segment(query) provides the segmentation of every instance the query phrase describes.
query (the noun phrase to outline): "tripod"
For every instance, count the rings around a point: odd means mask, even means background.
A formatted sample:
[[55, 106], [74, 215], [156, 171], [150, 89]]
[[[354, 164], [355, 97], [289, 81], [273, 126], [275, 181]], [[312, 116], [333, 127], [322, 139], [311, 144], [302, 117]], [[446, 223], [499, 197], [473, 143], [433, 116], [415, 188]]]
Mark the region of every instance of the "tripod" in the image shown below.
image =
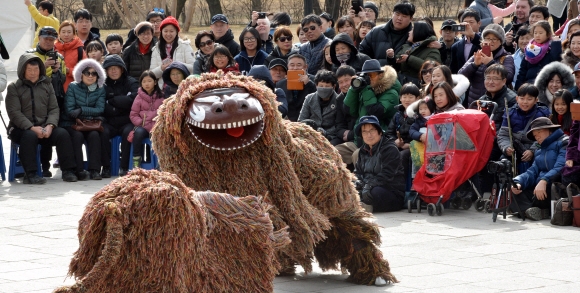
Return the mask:
[[517, 211], [525, 222], [525, 214], [521, 212], [521, 211], [517, 202], [513, 197], [511, 190], [512, 186], [517, 187], [513, 181], [513, 176], [511, 167], [506, 169], [505, 172], [497, 172], [494, 177], [496, 182], [493, 185], [488, 208], [487, 209], [488, 211], [493, 213], [492, 218], [493, 222], [497, 222], [496, 221], [498, 214], [502, 214], [505, 220], [507, 215], [507, 210], [513, 200]]

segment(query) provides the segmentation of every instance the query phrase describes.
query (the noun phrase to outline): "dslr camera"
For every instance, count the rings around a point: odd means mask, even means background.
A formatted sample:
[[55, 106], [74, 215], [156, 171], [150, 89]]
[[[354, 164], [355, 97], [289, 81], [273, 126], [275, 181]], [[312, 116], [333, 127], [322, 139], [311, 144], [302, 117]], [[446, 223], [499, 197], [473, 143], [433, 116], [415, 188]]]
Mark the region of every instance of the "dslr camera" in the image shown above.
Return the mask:
[[488, 172], [491, 174], [500, 174], [500, 173], [504, 174], [508, 174], [512, 172], [512, 163], [507, 159], [503, 159], [500, 161], [490, 161], [487, 165]]
[[356, 77], [351, 80], [351, 85], [354, 89], [359, 90], [365, 87], [370, 83], [368, 79], [368, 76], [365, 74], [359, 73], [361, 74], [356, 75]]

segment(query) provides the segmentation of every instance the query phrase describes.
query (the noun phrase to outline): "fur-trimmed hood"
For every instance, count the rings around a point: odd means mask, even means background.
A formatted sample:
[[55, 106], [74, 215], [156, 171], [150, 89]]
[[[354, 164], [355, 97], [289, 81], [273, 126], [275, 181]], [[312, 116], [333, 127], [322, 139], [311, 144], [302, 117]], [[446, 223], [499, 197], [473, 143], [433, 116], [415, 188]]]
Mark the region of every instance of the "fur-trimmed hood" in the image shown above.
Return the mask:
[[561, 55], [562, 59], [562, 61], [570, 67], [570, 68], [574, 68], [574, 66], [578, 63], [580, 63], [580, 57], [575, 56], [571, 51], [570, 49], [566, 49], [566, 51]]
[[562, 88], [567, 89], [572, 88], [575, 84], [573, 70], [565, 64], [557, 61], [555, 61], [550, 63], [541, 69], [535, 80], [534, 84], [539, 90], [539, 101], [547, 105], [552, 105], [546, 98], [545, 93], [549, 81], [549, 77], [553, 72], [557, 72], [561, 76], [562, 80]]
[[90, 67], [96, 69], [94, 70], [98, 73], [97, 84], [99, 88], [103, 86], [107, 77], [105, 71], [102, 67], [100, 63], [92, 59], [88, 58], [84, 59], [77, 64], [74, 69], [73, 72], [74, 81], [78, 83], [82, 83], [82, 73], [85, 69]]
[[398, 82], [396, 70], [392, 67], [388, 65], [386, 65], [381, 68], [384, 72], [383, 77], [379, 82], [377, 86], [373, 87], [373, 92], [376, 94], [380, 94], [388, 90], [389, 89]]

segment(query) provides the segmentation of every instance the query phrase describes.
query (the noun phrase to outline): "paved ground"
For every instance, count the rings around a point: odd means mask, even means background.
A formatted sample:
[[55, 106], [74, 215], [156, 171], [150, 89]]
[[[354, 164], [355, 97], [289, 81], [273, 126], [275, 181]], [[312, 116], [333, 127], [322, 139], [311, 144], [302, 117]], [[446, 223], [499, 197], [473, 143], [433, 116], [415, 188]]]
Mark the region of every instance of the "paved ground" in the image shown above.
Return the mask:
[[[281, 293], [292, 292], [468, 292], [577, 292], [580, 285], [580, 230], [572, 227], [552, 227], [548, 221], [532, 222], [509, 218], [493, 223], [490, 215], [470, 210], [446, 210], [442, 217], [431, 217], [426, 214], [401, 212], [377, 214], [375, 219], [381, 227], [382, 241], [381, 249], [391, 264], [392, 271], [401, 283], [379, 288], [372, 286], [355, 286], [345, 281], [346, 276], [337, 271], [323, 272], [317, 269], [307, 276], [300, 272], [294, 277], [280, 277], [275, 280], [275, 292]], [[0, 293], [28, 292], [50, 292], [59, 285], [75, 283], [72, 279], [66, 277], [71, 256], [78, 246], [77, 225], [86, 204], [92, 195], [111, 180], [65, 183], [60, 180], [60, 172], [53, 169], [54, 176], [44, 186], [27, 186], [18, 181], [12, 184], [5, 181], [0, 184]], [[9, 145], [4, 129], [0, 126], [0, 132], [7, 161]], [[5, 118], [4, 103], [0, 107]]]

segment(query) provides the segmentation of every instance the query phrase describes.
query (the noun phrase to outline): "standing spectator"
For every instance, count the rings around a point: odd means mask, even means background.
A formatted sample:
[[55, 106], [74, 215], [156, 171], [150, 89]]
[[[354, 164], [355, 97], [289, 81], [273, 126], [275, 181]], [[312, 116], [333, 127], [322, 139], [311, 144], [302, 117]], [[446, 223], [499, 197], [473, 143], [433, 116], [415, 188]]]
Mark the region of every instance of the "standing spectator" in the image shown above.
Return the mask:
[[39, 57], [33, 54], [26, 53], [21, 56], [18, 63], [18, 79], [8, 86], [6, 101], [6, 110], [10, 120], [7, 133], [10, 140], [20, 145], [19, 154], [25, 173], [23, 184], [44, 184], [47, 180], [37, 175], [36, 153], [38, 144], [42, 145], [43, 149], [48, 149], [52, 150], [52, 146], [56, 146], [56, 150], [59, 158], [63, 181], [74, 182], [78, 180], [77, 176], [74, 174], [75, 164], [70, 137], [64, 129], [57, 127], [59, 120], [59, 109], [52, 85], [46, 75], [46, 70], [42, 61]]
[[98, 41], [101, 45], [103, 47], [104, 53], [103, 55], [107, 55], [106, 47], [104, 43], [100, 39], [100, 29], [92, 26], [92, 14], [88, 10], [84, 9], [79, 9], [74, 15], [73, 19], [76, 25], [77, 30], [77, 34], [79, 38], [83, 43], [86, 49], [89, 43], [93, 41]]
[[538, 101], [545, 105], [550, 109], [552, 109], [554, 94], [561, 89], [568, 89], [574, 87], [574, 78], [572, 69], [560, 62], [552, 62], [542, 68], [536, 77], [534, 85], [538, 88], [539, 92]]
[[[409, 31], [412, 29], [412, 21], [415, 10], [415, 6], [407, 2], [396, 3], [393, 9], [392, 19], [385, 24], [376, 27], [371, 30], [362, 41], [359, 47], [359, 51], [373, 59], [378, 60], [381, 66], [388, 64], [395, 65], [395, 52], [398, 52], [402, 46], [406, 43]], [[387, 58], [393, 59], [388, 61]]]
[[108, 54], [113, 54], [120, 55], [122, 58], [122, 52], [123, 38], [118, 34], [109, 34], [106, 39], [105, 42], [106, 48], [108, 52]]
[[350, 37], [354, 44], [358, 46], [359, 40], [358, 41], [358, 36], [356, 34], [356, 27], [354, 22], [351, 18], [347, 16], [342, 16], [337, 22], [337, 29], [339, 33], [344, 33], [348, 35]]
[[208, 64], [207, 66], [211, 72], [216, 72], [221, 69], [224, 73], [233, 72], [239, 73], [240, 71], [238, 65], [229, 51], [225, 46], [219, 44], [215, 46], [213, 53], [209, 56], [208, 60]]
[[[310, 94], [316, 92], [316, 86], [309, 78], [307, 74], [305, 74], [300, 77], [300, 81], [304, 84], [303, 90], [289, 90], [287, 84], [287, 79], [283, 79], [276, 84], [276, 88], [280, 88], [284, 91], [288, 104], [288, 120], [296, 122], [299, 116], [305, 97]], [[306, 71], [309, 67], [306, 63], [305, 57], [299, 54], [295, 54], [288, 57], [288, 70], [302, 70]]]
[[245, 27], [242, 31], [239, 38], [240, 43], [241, 51], [234, 59], [237, 63], [242, 74], [246, 75], [254, 65], [263, 65], [268, 55], [259, 45], [260, 39], [260, 35], [258, 31], [254, 28], [250, 27]]
[[[161, 22], [165, 19], [164, 9], [155, 8], [147, 14], [146, 18], [146, 22], [149, 22], [153, 29], [154, 30], [152, 39], [152, 43], [154, 46], [157, 42], [161, 34], [160, 26]], [[137, 28], [141, 23], [134, 28], [130, 30], [128, 34], [128, 38], [123, 46], [123, 51], [128, 47], [133, 44], [138, 37], [136, 34]]]
[[[89, 176], [92, 180], [102, 180], [100, 173], [102, 159], [101, 152], [104, 137], [102, 132], [94, 131], [78, 131], [72, 128], [75, 123], [75, 119], [86, 119], [90, 120], [102, 117], [105, 107], [106, 92], [104, 87], [105, 77], [105, 71], [97, 61], [90, 59], [85, 59], [77, 64], [73, 71], [75, 81], [70, 84], [65, 99], [65, 111], [60, 120], [60, 125], [68, 131], [72, 141], [72, 152], [74, 155], [76, 163], [76, 175], [79, 180], [87, 180]], [[87, 145], [88, 173], [83, 169], [83, 156], [82, 147], [86, 140]], [[61, 155], [59, 153], [59, 161], [63, 164]]]
[[352, 67], [357, 71], [361, 71], [363, 65], [365, 61], [370, 60], [370, 58], [366, 55], [358, 52], [357, 48], [354, 44], [350, 37], [345, 33], [338, 33], [333, 40], [330, 46], [330, 56], [333, 65], [332, 69], [335, 73], [339, 66], [344, 65], [348, 65]]
[[274, 36], [274, 32], [278, 27], [285, 26], [287, 27], [292, 25], [292, 21], [290, 15], [286, 12], [279, 12], [275, 14], [274, 14], [272, 18], [269, 20], [271, 21], [270, 26], [270, 34]]
[[[259, 18], [259, 12], [253, 11], [252, 14], [252, 23], [247, 27], [253, 27], [258, 31], [259, 35], [259, 39], [258, 47], [260, 48], [268, 54], [272, 53], [273, 47], [273, 43], [272, 41], [273, 37], [270, 33], [270, 21], [267, 17]], [[240, 41], [240, 47], [243, 47], [242, 41]]]
[[334, 26], [335, 23], [332, 17], [329, 13], [325, 12], [323, 12], [320, 16], [322, 24], [323, 33], [327, 38], [332, 39], [335, 37], [336, 33]]
[[274, 33], [274, 41], [276, 45], [272, 51], [265, 60], [264, 65], [268, 66], [271, 60], [278, 58], [287, 61], [288, 57], [289, 56], [298, 52], [298, 49], [293, 48], [292, 43], [293, 38], [291, 30], [285, 26], [279, 26]]
[[276, 84], [281, 80], [286, 78], [287, 74], [287, 62], [282, 59], [277, 58], [272, 60], [269, 64], [269, 69], [272, 79], [273, 83]]
[[514, 60], [514, 68], [515, 66], [514, 74], [514, 78], [512, 82], [512, 87], [516, 86], [515, 85], [521, 64], [525, 57], [525, 48], [533, 38], [532, 34], [527, 26], [521, 26], [516, 35], [515, 41], [518, 48], [512, 56]]
[[496, 16], [494, 17], [491, 10], [488, 6], [489, 6], [489, 0], [474, 0], [469, 7], [471, 9], [478, 12], [480, 16], [481, 22], [481, 24], [480, 29], [494, 23], [497, 24], [501, 23], [504, 19], [500, 16]]
[[24, 0], [24, 4], [28, 7], [28, 10], [31, 16], [34, 20], [37, 25], [37, 29], [35, 35], [32, 46], [35, 48], [39, 41], [39, 34], [41, 29], [46, 26], [57, 28], [60, 26], [60, 22], [56, 17], [52, 15], [54, 6], [50, 1], [41, 1], [38, 5], [38, 10], [31, 2], [31, 0]]
[[106, 121], [102, 135], [103, 140], [102, 151], [102, 164], [103, 168], [101, 174], [102, 178], [110, 178], [111, 174], [110, 166], [111, 158], [111, 145], [109, 140], [118, 135], [122, 136], [121, 148], [120, 174], [124, 175], [128, 169], [130, 146], [126, 138], [133, 127], [129, 117], [132, 105], [138, 92], [139, 84], [134, 78], [128, 75], [126, 66], [120, 56], [116, 55], [108, 55], [103, 63], [103, 67], [106, 71], [105, 89], [106, 91], [106, 101], [103, 115]]
[[558, 30], [566, 21], [566, 17], [567, 15], [568, 14], [564, 13], [567, 9], [569, 1], [560, 1], [548, 0], [546, 5], [548, 6], [550, 14], [551, 14], [553, 22], [552, 26], [554, 31]]
[[367, 20], [365, 21], [360, 22], [357, 28], [359, 42], [363, 42], [362, 41], [366, 36], [376, 25], [375, 23]]
[[301, 45], [307, 43], [308, 41], [308, 39], [306, 37], [306, 33], [303, 31], [301, 26], [299, 25], [297, 28], [297, 30], [298, 42], [293, 45], [294, 49], [299, 50]]
[[453, 74], [456, 74], [471, 56], [476, 52], [481, 49], [481, 35], [479, 31], [481, 24], [479, 15], [477, 12], [467, 8], [461, 16], [461, 23], [459, 24], [465, 25], [466, 30], [463, 32], [463, 36], [459, 41], [452, 45], [451, 49], [452, 59], [450, 68]]
[[302, 30], [305, 32], [308, 43], [303, 44], [300, 48], [299, 53], [306, 58], [306, 63], [308, 67], [307, 72], [310, 74], [315, 75], [321, 66], [324, 57], [323, 52], [324, 45], [332, 40], [324, 36], [321, 26], [322, 22], [319, 16], [312, 14], [304, 18], [301, 23]]
[[336, 98], [337, 96], [334, 90], [337, 84], [336, 78], [331, 71], [321, 70], [315, 75], [315, 82], [317, 89], [317, 91], [306, 96], [297, 122], [303, 122], [306, 120], [310, 120], [315, 126], [314, 128], [326, 138], [330, 141], [335, 138], [336, 127], [335, 123], [336, 121], [337, 105]]
[[150, 68], [153, 49], [155, 45], [154, 36], [154, 27], [148, 22], [141, 22], [135, 27], [134, 31], [137, 39], [124, 50], [122, 56], [128, 75], [136, 79], [140, 77], [141, 73]]
[[534, 4], [533, 0], [515, 0], [516, 5], [516, 9], [515, 14], [511, 21], [512, 27], [511, 31], [506, 32], [506, 41], [504, 47], [507, 51], [512, 53], [515, 52], [515, 48], [513, 46], [513, 39], [516, 34], [521, 27], [525, 25], [529, 27], [531, 24], [529, 23], [530, 11]]
[[459, 41], [458, 34], [458, 32], [453, 31], [452, 26], [457, 24], [454, 20], [448, 19], [443, 22], [440, 30], [441, 40], [440, 38], [441, 47], [439, 50], [442, 63], [444, 65], [451, 67], [452, 59], [453, 57], [451, 47], [452, 49], [452, 45]]
[[210, 27], [215, 37], [215, 43], [223, 45], [229, 49], [231, 55], [234, 56], [238, 55], [240, 51], [240, 45], [235, 42], [233, 33], [230, 28], [228, 20], [226, 16], [222, 14], [216, 14], [211, 19], [211, 23]]
[[[178, 61], [174, 61], [167, 67], [163, 73], [164, 88], [163, 95], [165, 98], [169, 98], [177, 92], [179, 84], [186, 78], [190, 75], [186, 65], [183, 63]], [[226, 48], [222, 46], [225, 51], [229, 52]]]
[[[189, 42], [185, 42], [179, 38], [180, 27], [178, 22], [174, 17], [169, 16], [161, 23], [160, 27], [162, 34], [158, 42], [153, 49], [150, 68], [159, 79], [161, 77], [164, 70], [174, 61], [179, 61], [187, 65], [189, 72], [193, 72], [194, 54]], [[162, 81], [158, 82], [162, 87]]]
[[433, 29], [430, 25], [422, 21], [418, 22], [415, 22], [414, 26], [409, 33], [407, 41], [396, 54], [397, 60], [396, 62], [400, 64], [400, 70], [398, 74], [399, 81], [403, 84], [408, 82], [412, 82], [419, 87], [420, 85], [420, 69], [425, 60], [432, 60], [441, 64], [440, 54], [438, 50], [429, 46], [432, 42], [438, 40]]
[[570, 10], [568, 14], [568, 18], [564, 25], [563, 25], [554, 33], [557, 35], [563, 36], [567, 36], [569, 30], [571, 26], [571, 23], [573, 19], [580, 19], [580, 15], [578, 15], [578, 10], [580, 6], [580, 2], [575, 0], [571, 0], [570, 3]]
[[83, 59], [88, 58], [84, 50], [84, 45], [76, 35], [76, 30], [73, 23], [68, 21], [64, 21], [60, 26], [59, 31], [59, 37], [54, 46], [57, 52], [64, 56], [64, 61], [67, 67], [66, 72], [66, 80], [63, 85], [65, 93], [68, 88], [68, 86], [74, 79], [72, 74], [72, 70], [76, 65], [79, 62]]
[[379, 13], [379, 9], [374, 2], [369, 1], [365, 1], [367, 2], [364, 2], [364, 8], [367, 20], [372, 22], [375, 23], [378, 18]]
[[207, 66], [207, 62], [209, 57], [214, 50], [215, 46], [215, 36], [210, 32], [204, 30], [199, 32], [196, 36], [195, 41], [195, 45], [198, 50], [196, 51], [193, 72], [194, 75], [199, 75], [206, 72], [209, 72], [209, 68]]

